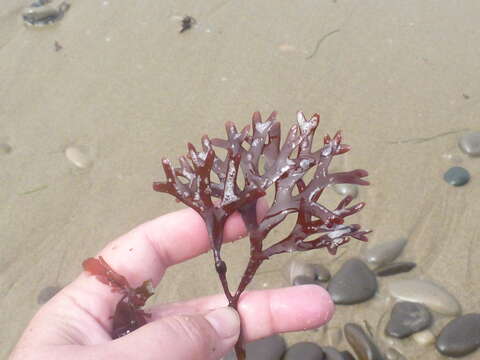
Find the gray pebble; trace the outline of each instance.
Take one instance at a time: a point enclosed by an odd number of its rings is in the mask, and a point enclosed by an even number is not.
[[[400,255],[407,243],[407,238],[400,238],[394,240],[384,241],[372,247],[367,249],[365,253],[365,257],[368,263],[374,266],[378,267],[384,265],[393,261]]]
[[[355,359],[352,354],[348,351],[342,351],[341,354],[342,355],[344,360],[355,360]]]
[[[384,360],[383,356],[376,345],[359,325],[353,323],[349,323],[344,326],[345,337],[357,356],[359,360]]]
[[[325,283],[323,283],[317,280],[311,278],[307,276],[299,275],[301,276],[297,276],[292,282],[292,285],[295,286],[312,284],[320,286],[325,286]]]
[[[299,260],[293,260],[288,267],[288,276],[292,285],[295,278],[299,276],[304,276],[314,280],[325,282],[330,279],[331,275],[328,269],[320,264],[305,263]]]
[[[346,196],[348,195],[353,197],[354,199],[358,194],[358,186],[354,184],[336,184],[332,186],[334,187],[333,188],[338,194]]]
[[[368,267],[364,262],[357,258],[353,258],[346,261],[339,270],[332,278],[328,286],[328,290],[335,304],[356,304],[368,300],[374,296],[378,287],[376,277],[374,273]]]
[[[268,337],[251,342],[246,345],[246,355],[247,359],[258,360],[280,360],[284,354],[286,350],[286,344],[284,338],[278,335],[273,335]],[[235,360],[236,357],[233,351],[224,357],[224,360]]]
[[[471,353],[480,347],[480,314],[476,313],[477,314],[472,313],[457,318],[448,323],[438,336],[436,344],[437,350],[444,355],[454,357],[460,357]]]
[[[0,143],[0,155],[6,155],[11,153],[12,149],[12,147],[7,143]]]
[[[397,274],[407,272],[413,269],[416,265],[416,263],[412,262],[397,262],[395,263],[387,264],[382,266],[375,271],[378,277],[379,276],[388,276]]]
[[[58,286],[47,286],[40,290],[40,291],[37,296],[37,303],[41,305],[45,304],[47,302],[61,290],[62,288]]]
[[[301,342],[295,344],[288,348],[287,352],[285,354],[283,360],[324,360],[324,354],[321,347],[314,343],[310,342]]]
[[[385,330],[386,335],[397,338],[405,338],[416,332],[426,329],[432,324],[432,316],[427,307],[419,303],[407,302],[399,302],[394,305],[391,312],[391,316]]]
[[[33,4],[24,10],[22,15],[24,23],[29,26],[40,27],[51,25],[57,22],[62,19],[66,11],[70,8],[70,4],[63,2],[56,8],[46,2],[38,2]]]
[[[463,167],[455,166],[456,167],[452,167],[446,172],[445,173],[443,177],[445,181],[449,184],[453,186],[462,186],[468,183],[470,179],[470,175],[468,171],[464,168]]]
[[[427,280],[414,279],[410,280],[402,280],[391,280],[388,285],[390,294],[396,298],[401,300],[421,303],[427,306],[432,310],[447,315],[458,315],[461,311],[460,305],[454,296],[449,293],[446,289],[434,283]]]
[[[480,156],[480,132],[476,131],[478,132],[473,132],[467,133],[460,137],[458,144],[460,148],[464,153],[469,155],[472,156]]]
[[[342,360],[346,359],[344,357],[336,348],[332,347],[322,347],[323,353],[324,351],[325,356],[324,360]]]

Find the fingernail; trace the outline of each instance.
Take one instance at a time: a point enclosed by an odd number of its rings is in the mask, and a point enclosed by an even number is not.
[[[212,326],[216,331],[219,336],[224,339],[230,338],[234,336],[238,336],[240,329],[240,321],[238,313],[234,309],[230,307],[225,307],[216,309],[206,314],[205,318]]]

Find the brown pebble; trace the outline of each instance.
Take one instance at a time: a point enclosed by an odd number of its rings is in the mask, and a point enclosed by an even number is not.
[[[359,360],[384,360],[384,358],[380,352],[378,348],[372,340],[358,324],[352,323],[347,323],[344,327],[344,331],[345,337],[357,356]]]

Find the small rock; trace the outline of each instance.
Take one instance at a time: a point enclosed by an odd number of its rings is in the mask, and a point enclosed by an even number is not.
[[[385,355],[388,360],[406,360],[406,359],[399,351],[394,348],[390,348],[386,351]]]
[[[386,335],[397,338],[405,338],[416,332],[426,329],[432,324],[432,315],[426,306],[418,303],[408,302],[400,302],[395,304],[392,310],[390,319],[385,330]]]
[[[320,286],[324,286],[326,284],[311,278],[307,276],[301,275],[299,276],[298,276],[292,281],[292,285],[295,286],[303,285],[312,284]]]
[[[458,142],[458,144],[460,148],[464,153],[469,155],[470,156],[480,156],[480,132],[476,131],[478,132],[472,132],[465,134],[461,136]]]
[[[472,313],[457,318],[448,323],[438,336],[436,343],[436,347],[439,352],[445,356],[460,357],[471,353],[480,347],[480,314],[476,313]]]
[[[451,185],[456,186],[462,186],[468,183],[470,179],[470,175],[468,171],[464,168],[463,167],[455,166],[456,167],[451,167],[444,175],[443,177],[446,182]]]
[[[416,267],[416,263],[412,262],[397,262],[395,263],[387,264],[382,266],[375,271],[378,277],[379,276],[386,276],[395,275],[401,273],[407,272],[411,270],[415,267]]]
[[[11,153],[12,149],[11,145],[10,145],[7,143],[0,143],[0,155],[6,155]]]
[[[359,325],[352,323],[347,323],[344,328],[345,337],[359,359],[360,360],[384,360],[384,358],[375,344]]]
[[[32,4],[24,10],[22,15],[24,23],[29,26],[40,27],[51,25],[61,20],[66,12],[70,8],[70,4],[64,1],[56,8],[49,4],[48,5],[48,1],[39,1]]]
[[[278,335],[274,335],[268,337],[251,342],[246,345],[246,354],[247,359],[264,360],[280,360],[284,354],[286,349],[286,344],[284,338]],[[224,360],[234,360],[237,358],[232,350],[228,355],[224,357]]]
[[[42,305],[49,301],[52,297],[56,295],[62,288],[57,286],[47,286],[40,290],[40,291],[37,296],[37,304]]]
[[[344,357],[336,348],[332,347],[322,347],[323,353],[324,351],[325,356],[324,360],[342,360],[346,359]]]
[[[288,349],[284,356],[283,360],[324,360],[324,354],[321,347],[314,343],[310,342],[301,342],[293,345]]]
[[[394,240],[386,241],[382,242],[377,245],[367,249],[365,255],[365,257],[368,263],[376,267],[384,265],[393,261],[400,255],[407,243],[407,238],[400,238]]]
[[[458,302],[449,292],[442,287],[432,282],[425,280],[414,279],[412,280],[391,280],[388,286],[390,294],[398,299],[406,301],[421,303],[427,306],[432,310],[447,315],[452,315],[452,316],[460,314],[461,310],[460,304]]]
[[[88,151],[86,148],[74,146],[71,146],[65,149],[65,155],[70,162],[71,162],[76,166],[80,168],[87,168],[91,166],[93,162],[91,158],[88,153]]]
[[[358,186],[354,184],[336,184],[332,186],[334,187],[333,188],[338,194],[346,196],[348,195],[353,197],[354,199],[358,194]]]
[[[328,290],[335,304],[356,304],[368,300],[374,296],[378,287],[376,277],[374,273],[368,267],[364,262],[357,258],[353,258],[346,261],[339,270],[332,278],[328,286]]]
[[[288,277],[293,285],[294,279],[299,276],[305,276],[313,280],[316,280],[324,282],[328,281],[330,279],[331,275],[328,269],[323,266],[319,264],[305,263],[301,261],[297,260],[293,260],[288,267]]]
[[[428,329],[413,334],[412,337],[414,341],[418,344],[423,346],[427,346],[433,344],[435,341],[435,336],[432,332],[432,331]]]
[[[355,359],[352,354],[349,351],[345,350],[347,351],[342,351],[341,354],[342,355],[344,360],[355,360]]]

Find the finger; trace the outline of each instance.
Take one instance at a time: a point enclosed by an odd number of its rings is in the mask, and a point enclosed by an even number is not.
[[[171,360],[208,360],[219,359],[231,349],[237,340],[240,332],[240,322],[238,314],[232,308],[224,307],[210,312],[204,315],[172,315],[146,325],[128,335],[103,345],[89,347],[88,351],[92,356],[85,358],[138,360],[140,350],[142,359],[150,359],[167,358]]]
[[[151,279],[155,286],[162,277],[167,267],[198,255],[211,249],[205,224],[200,216],[191,209],[186,209],[165,215],[139,226],[106,246],[100,254],[116,272],[126,277],[132,287],[139,286],[143,281]],[[57,296],[66,296],[81,304],[83,309],[102,324],[108,330],[111,326],[111,317],[122,294],[112,292],[110,288],[93,277],[83,272],[73,283],[63,289]],[[225,227],[225,241],[234,241],[246,234],[245,226],[239,214],[234,212],[227,221]],[[264,213],[266,208],[266,202],[262,200],[257,203],[257,211],[259,215]]]
[[[241,296],[238,309],[242,320],[242,333],[244,340],[248,342],[278,333],[310,329],[320,327],[329,321],[333,315],[334,305],[328,292],[320,286],[314,285],[304,285],[295,287],[247,292]],[[223,295],[216,295],[181,303],[158,305],[151,309],[153,321],[166,316],[170,316],[178,314],[189,314],[202,313],[226,305],[227,301]]]

